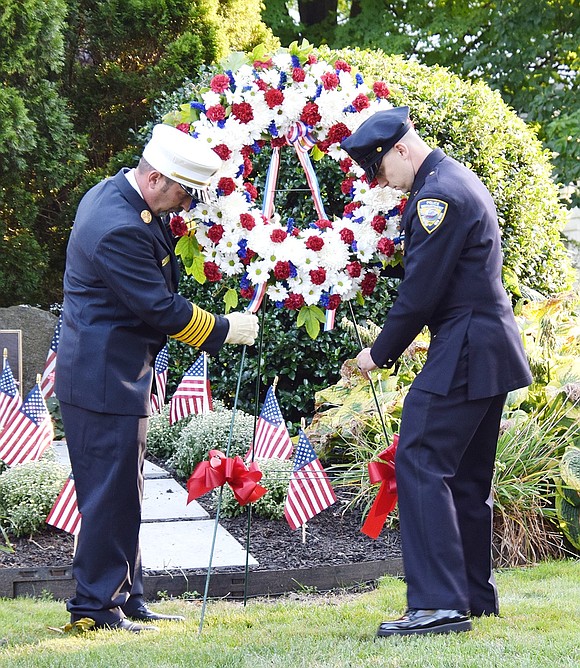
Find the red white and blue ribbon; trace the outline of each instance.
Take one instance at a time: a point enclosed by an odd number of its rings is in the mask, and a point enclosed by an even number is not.
[[[267,287],[267,283],[263,282],[254,287],[254,293],[246,309],[249,313],[256,313],[259,309],[266,292]]]

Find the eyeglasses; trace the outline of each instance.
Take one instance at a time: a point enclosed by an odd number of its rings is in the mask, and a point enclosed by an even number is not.
[[[200,202],[207,203],[209,202],[209,195],[206,188],[197,188],[186,186],[178,182],[180,186],[187,195],[192,198],[192,202],[190,208],[190,210],[195,207],[196,204]]]
[[[196,199],[196,192],[197,192],[194,188],[186,186],[180,183],[179,184],[180,186],[187,195],[193,199]]]

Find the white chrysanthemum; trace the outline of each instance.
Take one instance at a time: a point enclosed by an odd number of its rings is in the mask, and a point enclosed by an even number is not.
[[[332,277],[332,285],[333,293],[340,295],[342,298],[349,291],[352,289],[352,278],[345,273],[341,272]]]
[[[232,232],[228,232],[226,231],[217,245],[217,251],[225,255],[232,254],[236,254],[238,250],[238,243],[239,234]]]
[[[250,263],[247,268],[247,276],[249,280],[254,286],[265,282],[269,279],[269,274],[272,268],[271,263],[265,260],[257,260]]]
[[[202,101],[206,108],[217,105],[222,103],[222,99],[220,94],[215,92],[210,89],[210,90],[204,92],[201,96]]]
[[[336,123],[341,116],[344,108],[348,103],[347,99],[341,91],[334,89],[333,90],[323,91],[317,101],[318,106],[321,117],[320,125],[326,130]],[[324,132],[324,137],[326,136],[326,132]]]
[[[181,214],[185,221],[194,220],[204,222],[208,222],[216,218],[218,209],[216,205],[210,202],[210,204],[199,202],[192,210]]]
[[[323,290],[323,286],[314,285],[310,282],[305,281],[301,287],[300,291],[307,305],[314,305],[318,303],[322,295]]]
[[[289,293],[288,289],[280,283],[276,283],[276,284],[269,286],[266,291],[267,296],[273,301],[278,302],[282,302],[288,297]]]
[[[244,266],[237,255],[233,254],[224,255],[222,259],[219,264],[220,268],[226,276],[234,276],[240,274],[244,270]]]
[[[344,266],[349,262],[350,253],[349,249],[337,233],[333,230],[327,230],[324,236],[325,241],[325,245],[319,254],[321,264],[325,269],[336,270]]]
[[[227,196],[219,197],[218,200],[218,204],[221,214],[221,218],[226,223],[235,224],[239,224],[240,215],[248,210],[248,204],[245,193],[239,189]]]
[[[284,91],[284,104],[277,109],[277,113],[275,117],[276,126],[281,134],[286,134],[291,126],[299,120],[302,110],[308,99],[303,89],[290,88]]]
[[[363,195],[361,192],[361,198],[365,205],[370,207],[377,211],[388,212],[400,202],[402,194],[400,191],[387,187],[376,187],[374,188],[369,188]]]

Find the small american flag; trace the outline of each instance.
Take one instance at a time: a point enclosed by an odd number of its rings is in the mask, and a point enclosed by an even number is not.
[[[0,376],[0,433],[3,428],[19,409],[22,403],[22,401],[13,375],[7,358],[4,363],[4,367]]]
[[[76,536],[79,532],[82,517],[78,509],[76,491],[72,472],[66,481],[49,514],[46,519],[46,523],[57,528]]]
[[[263,459],[278,458],[286,460],[292,455],[293,445],[283,417],[276,398],[274,389],[272,385],[268,390],[256,427],[256,431],[253,444],[246,456],[246,460],[261,458]]]
[[[291,476],[284,511],[285,516],[291,528],[295,530],[304,524],[310,519],[334,503],[337,499],[329,479],[307,437],[301,429],[294,461],[294,467]]]
[[[54,383],[56,360],[62,322],[62,314],[57,322],[46,359],[45,365],[41,380],[40,386],[42,394],[45,399],[54,396]]]
[[[38,460],[52,443],[54,436],[53,424],[38,383],[29,393],[20,407],[13,415],[0,435],[0,457],[7,466],[11,466],[32,461]]]
[[[153,412],[159,412],[165,403],[165,399],[168,373],[169,356],[168,353],[168,347],[166,344],[158,354],[155,361],[155,374],[156,394],[152,394],[151,399],[152,408]]]
[[[207,355],[203,352],[186,372],[176,390],[170,402],[170,412],[169,421],[171,425],[190,414],[194,414],[209,413],[213,408],[210,385],[207,372]]]

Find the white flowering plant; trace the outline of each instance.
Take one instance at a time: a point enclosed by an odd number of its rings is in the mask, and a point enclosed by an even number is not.
[[[222,166],[212,180],[209,203],[198,202],[191,210],[174,217],[170,226],[179,239],[175,248],[186,269],[199,283],[224,281],[228,286],[225,295],[226,311],[237,306],[239,297],[251,299],[259,288],[278,307],[298,311],[297,324],[305,326],[312,339],[317,336],[328,312],[334,312],[341,302],[372,295],[382,266],[401,262],[401,246],[398,227],[406,199],[400,191],[369,184],[363,171],[339,146],[373,112],[391,107],[388,85],[380,80],[370,86],[345,60],[337,58],[332,62],[318,60],[309,44],[294,44],[269,56],[260,46],[249,55],[235,53],[195,98],[165,115],[164,121],[207,142],[222,160]],[[280,150],[295,150],[305,172],[316,206],[317,218],[299,226],[294,218],[275,212],[273,202]],[[347,199],[342,214],[327,218],[310,156],[315,164],[325,160],[335,161],[342,173],[341,191]],[[271,149],[272,158],[261,196],[249,178],[259,153]]]

